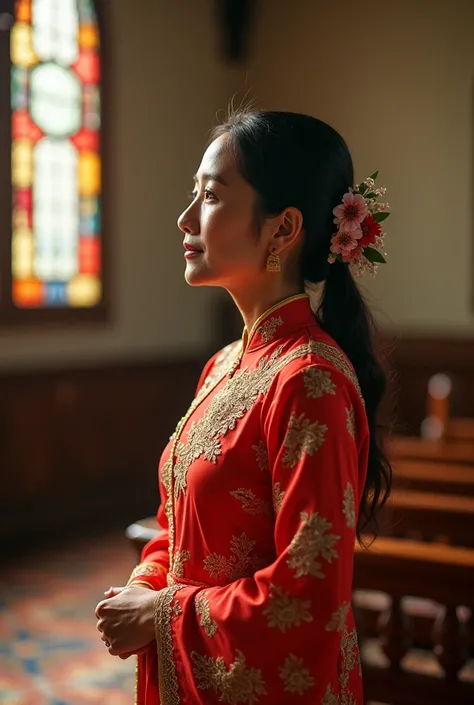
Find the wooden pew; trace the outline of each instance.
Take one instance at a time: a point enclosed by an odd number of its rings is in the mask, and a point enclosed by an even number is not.
[[[401,488],[422,491],[427,491],[468,496],[474,496],[474,463],[470,466],[461,464],[410,460],[402,459],[394,459],[392,466],[393,472],[393,489]]]
[[[395,462],[400,459],[430,461],[432,462],[474,465],[474,441],[457,441],[450,442],[442,440],[427,440],[413,436],[400,436],[394,435],[386,438],[386,448],[389,458]]]
[[[431,541],[436,540],[459,546],[474,547],[474,497],[401,489],[394,489],[380,516],[380,530],[383,535],[411,538]]]
[[[450,412],[453,383],[449,375],[441,373],[433,375],[428,382],[427,395],[426,416],[421,425],[421,433],[422,437],[447,441],[467,441],[474,442],[474,418],[452,417]]]
[[[390,596],[389,608],[377,619],[377,634],[385,659],[385,663],[368,658],[367,642],[363,643],[362,655],[365,695],[366,700],[397,705],[446,705],[451,702],[457,705],[471,705],[474,701],[474,668],[469,679],[460,673],[469,659],[469,645],[472,641],[472,619],[468,621],[469,614],[474,608],[474,550],[434,543],[429,544],[397,539],[379,537],[369,550],[356,546],[354,570],[354,603],[357,610],[359,591],[380,591]],[[434,601],[438,607],[437,618],[432,628],[430,648],[425,653],[426,662],[438,670],[438,675],[408,669],[414,637],[413,621],[403,602],[407,595]],[[361,635],[365,634],[364,610],[358,609],[358,622]]]

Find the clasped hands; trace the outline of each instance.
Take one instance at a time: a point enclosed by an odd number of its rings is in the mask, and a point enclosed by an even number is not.
[[[146,652],[155,638],[154,623],[154,603],[156,592],[145,587],[132,586],[112,587],[104,593],[106,599],[98,603],[95,613],[98,620],[97,629],[102,634],[101,638],[107,647],[110,655],[118,656],[122,659],[126,659],[133,655]]]

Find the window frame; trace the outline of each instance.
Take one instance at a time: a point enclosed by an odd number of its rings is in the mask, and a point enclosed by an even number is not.
[[[42,324],[64,324],[104,322],[110,319],[110,277],[108,235],[109,230],[107,207],[109,200],[107,196],[107,137],[108,133],[107,112],[103,107],[107,105],[107,70],[104,9],[103,4],[100,0],[92,0],[96,14],[100,43],[99,51],[101,72],[100,77],[101,117],[99,154],[101,162],[101,271],[102,297],[100,302],[92,307],[21,308],[14,305],[12,297],[12,193],[11,170],[11,83],[10,30],[14,23],[14,0],[0,0],[0,20],[3,25],[0,29],[0,323],[1,327]]]

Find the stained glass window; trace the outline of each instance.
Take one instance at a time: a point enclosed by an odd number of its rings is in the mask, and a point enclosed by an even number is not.
[[[101,111],[100,104],[100,40],[96,14],[92,0],[16,0],[14,21],[10,36],[11,72],[11,169],[12,189],[11,298],[16,308],[95,308],[102,302],[101,171],[100,142]]]

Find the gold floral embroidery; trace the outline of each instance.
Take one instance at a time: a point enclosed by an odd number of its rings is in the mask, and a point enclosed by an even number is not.
[[[316,558],[321,557],[329,563],[338,556],[334,546],[341,537],[326,532],[333,527],[330,522],[316,513],[308,514],[302,511],[299,516],[303,522],[302,526],[292,540],[288,552],[287,564],[290,569],[295,570],[295,578],[310,575],[320,578],[325,578],[321,570],[322,565]]]
[[[256,369],[251,371],[244,367],[231,377],[215,395],[202,417],[196,425],[195,433],[185,446],[180,438],[184,425],[208,394],[239,358],[241,351],[241,341],[236,341],[230,349],[228,365],[222,365],[222,373],[221,377],[211,371],[212,381],[208,383],[208,377],[183,418],[179,422],[175,436],[176,447],[173,453],[173,462],[178,455],[173,473],[176,478],[176,492],[186,491],[188,469],[191,462],[205,452],[205,441],[217,438],[235,427],[236,423],[252,406],[259,394],[265,394],[277,374],[289,363],[308,355],[315,354],[330,362],[345,375],[355,386],[363,402],[358,381],[345,355],[335,347],[315,340],[311,340],[282,355],[283,346],[279,346],[270,357],[261,359]],[[168,522],[170,566],[171,570],[174,542],[174,527],[173,502],[171,498],[165,505]]]
[[[326,359],[330,359],[334,365],[343,371],[359,389],[357,380],[344,355],[332,346],[312,340],[282,355],[283,346],[279,346],[270,357],[262,357],[254,370],[250,370],[246,367],[237,371],[214,396],[200,419],[192,424],[189,430],[186,443],[181,440],[177,443],[176,451],[177,459],[173,469],[176,493],[185,492],[187,487],[187,473],[191,464],[202,455],[211,462],[215,462],[222,451],[220,439],[230,430],[235,428],[237,420],[241,418],[252,408],[259,396],[267,392],[275,377],[287,364],[308,354],[315,353]],[[209,389],[206,384],[196,397],[184,419],[188,418],[192,412],[206,395]]]
[[[224,347],[217,356],[209,373],[206,377],[197,396],[201,396],[207,392],[223,374],[225,371],[230,370],[241,352],[242,340],[238,339]]]
[[[196,614],[201,618],[200,623],[208,637],[213,637],[216,633],[218,629],[217,624],[211,617],[209,602],[205,595],[199,593],[195,599]]]
[[[355,412],[353,406],[349,407],[351,408],[346,408],[347,420],[346,425],[349,433],[354,439],[356,434],[355,417]]]
[[[242,506],[243,510],[252,515],[262,514],[266,514],[270,513],[270,507],[266,502],[255,495],[251,489],[239,488],[230,492],[231,495],[242,502]]]
[[[157,647],[159,678],[160,702],[164,705],[180,705],[181,701],[173,652],[172,626],[171,621],[179,612],[179,605],[173,603],[176,592],[186,586],[183,585],[176,585],[157,591],[154,605],[155,632]]]
[[[183,578],[184,576],[184,563],[190,559],[192,554],[187,550],[176,550],[174,555],[173,568],[173,572],[176,577]]]
[[[336,391],[335,385],[332,381],[330,372],[317,366],[311,366],[306,368],[302,371],[306,390],[308,398],[321,398],[324,394],[335,395]]]
[[[331,685],[328,685],[324,696],[321,702],[321,705],[341,705],[339,697],[332,689]]]
[[[268,605],[262,613],[267,616],[268,627],[277,627],[283,632],[292,627],[299,626],[303,622],[310,622],[314,619],[309,611],[312,603],[308,600],[303,600],[293,597],[287,593],[280,587],[271,585]]]
[[[230,549],[233,555],[228,558],[222,555],[215,553],[208,555],[204,560],[204,566],[206,571],[210,574],[212,578],[216,579],[223,574],[231,581],[251,575],[258,565],[258,557],[250,555],[256,545],[256,541],[249,538],[244,531],[239,537],[233,536],[230,543]]]
[[[355,627],[350,633],[345,625],[341,640],[341,659],[342,663],[341,668],[341,673],[339,677],[339,682],[344,690],[347,686],[350,673],[355,667],[359,661],[357,633]]]
[[[347,602],[343,602],[341,606],[332,614],[330,622],[326,626],[326,631],[336,631],[340,632],[344,629],[346,621],[347,615],[350,609],[350,604]]]
[[[279,316],[268,319],[258,328],[256,332],[259,333],[265,344],[266,343],[271,342],[274,338],[277,327],[283,325],[283,319]]]
[[[163,575],[167,572],[165,567],[157,563],[153,562],[139,563],[133,570],[129,578],[129,582],[138,577],[153,576],[158,576]]]
[[[284,690],[291,693],[303,694],[313,686],[315,682],[308,669],[304,667],[303,659],[291,654],[286,657],[283,666],[279,667],[280,676],[284,682]]]
[[[222,656],[215,658],[194,652],[190,653],[193,664],[193,672],[197,683],[197,687],[203,690],[211,690],[220,694],[219,701],[234,705],[241,703],[251,705],[258,703],[260,695],[266,695],[266,689],[261,670],[253,667],[246,667],[244,654],[240,650],[236,650],[236,658],[230,665],[228,669]]]
[[[285,494],[285,492],[281,490],[281,485],[278,481],[273,484],[272,493],[273,504],[275,515],[277,515],[281,508],[282,504]]]
[[[260,440],[257,446],[252,446],[252,449],[256,451],[256,457],[257,463],[261,471],[265,471],[269,470],[269,463],[266,445],[264,441]]]
[[[351,484],[348,482],[344,493],[343,508],[343,512],[346,518],[346,525],[350,528],[354,528],[356,523],[355,501],[354,490]]]
[[[289,422],[288,429],[284,441],[285,450],[282,463],[287,467],[292,468],[303,458],[305,453],[312,456],[318,449],[323,444],[327,426],[316,421],[312,424],[309,419],[305,417],[304,413],[299,416],[292,412]]]

